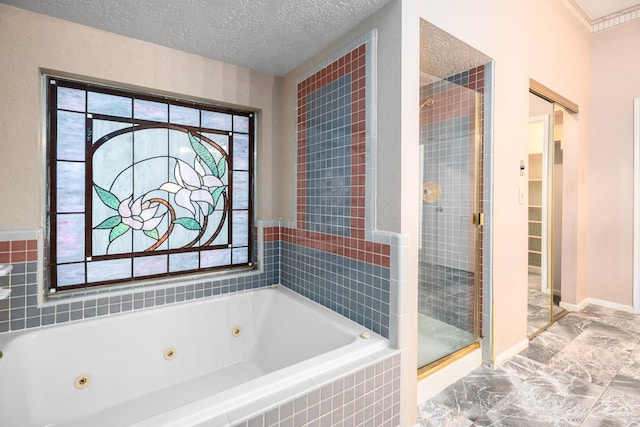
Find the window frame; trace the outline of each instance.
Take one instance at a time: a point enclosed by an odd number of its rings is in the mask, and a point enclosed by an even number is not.
[[[144,90],[132,90],[116,83],[108,85],[43,73],[44,95],[46,106],[44,113],[45,155],[46,169],[44,173],[46,262],[45,267],[46,289],[51,293],[127,284],[141,284],[150,280],[170,279],[215,273],[229,273],[256,268],[254,204],[256,112],[222,106],[213,102],[192,101],[183,96],[165,96]],[[125,253],[100,255],[97,260],[120,259],[130,259],[129,273],[127,277],[105,280],[89,281],[87,265],[94,261],[91,251],[91,235],[95,228],[92,218],[92,202],[95,189],[90,148],[99,140],[94,140],[89,123],[95,116],[101,119],[132,123],[128,131],[132,133],[145,129],[157,128],[188,133],[189,139],[193,136],[204,145],[205,138],[203,133],[227,135],[228,141],[225,160],[227,179],[222,195],[214,204],[223,199],[222,219],[218,228],[226,227],[226,239],[228,243],[212,245],[164,249],[147,253],[133,250]],[[84,265],[84,278],[82,283],[65,285],[60,285],[58,281],[58,266],[66,263],[58,262],[57,219],[60,213],[57,209],[57,164],[60,160],[57,153],[57,123],[58,111],[66,111],[56,105],[58,87],[85,90],[84,160],[80,161],[85,167],[84,188],[84,212],[79,212],[89,221],[84,226],[84,244],[85,260],[73,262]],[[247,231],[246,252],[246,261],[234,263],[232,257],[229,264],[201,267],[202,260],[200,252],[227,248],[233,258],[233,212],[246,211],[247,219],[243,223]],[[199,126],[171,123],[169,116],[164,122],[134,118],[133,106],[136,99],[166,104],[167,111],[171,111],[171,106],[198,109]],[[131,117],[112,117],[91,113],[87,101],[89,92],[126,97],[132,102]],[[166,255],[166,271],[158,274],[135,275],[135,259],[153,255]],[[234,175],[236,171],[247,172],[247,207],[234,209],[233,200]],[[246,155],[246,171],[233,169],[233,137],[246,134],[248,147]],[[202,111],[231,115],[231,128],[227,130],[203,127]],[[191,253],[198,253],[197,267],[176,271],[171,269],[171,254]],[[235,116],[247,118],[247,130],[239,132],[234,129]]]

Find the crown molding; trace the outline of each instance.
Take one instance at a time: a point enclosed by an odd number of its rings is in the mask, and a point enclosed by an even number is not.
[[[578,20],[582,24],[590,31],[594,33],[626,23],[636,19],[640,19],[640,4],[612,13],[594,20],[591,20],[585,12],[580,7],[575,0],[560,0],[573,14]]]
[[[640,18],[640,5],[637,5],[608,15],[593,21],[592,24],[592,32],[597,32],[620,25]]]
[[[590,31],[592,31],[592,27],[593,25],[590,18],[588,16],[579,6],[574,0],[560,0],[578,20],[582,24]]]

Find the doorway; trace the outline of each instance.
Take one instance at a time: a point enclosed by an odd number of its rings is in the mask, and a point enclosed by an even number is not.
[[[429,23],[421,20],[420,144],[420,200],[418,322],[418,377],[422,380],[446,364],[479,349],[482,330],[481,302],[485,269],[483,254],[487,243],[484,238],[484,214],[488,209],[490,171],[484,162],[489,132],[486,125],[491,106],[491,59]]]
[[[563,152],[562,131],[564,112],[563,106],[530,92],[528,155],[526,171],[528,186],[528,315],[528,334],[530,338],[538,334],[567,312],[561,307],[562,295],[562,253],[563,183]]]

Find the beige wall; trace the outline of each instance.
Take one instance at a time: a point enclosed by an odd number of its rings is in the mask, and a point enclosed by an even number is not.
[[[563,230],[570,242],[563,253],[563,261],[573,266],[574,276],[586,268],[586,253],[580,251],[580,243],[585,247],[588,218],[586,214],[587,178],[584,172],[587,166],[589,134],[588,122],[589,118],[591,35],[559,1],[547,0],[472,2],[461,0],[433,0],[422,2],[421,17],[495,59],[494,143],[493,269],[494,351],[496,358],[522,345],[526,337],[527,285],[527,205],[518,203],[518,190],[527,188],[525,177],[519,177],[519,161],[527,159],[527,124],[529,112],[528,93],[529,78],[532,78],[580,105],[581,110],[574,133],[568,135],[574,139],[568,145],[573,154],[568,156],[573,165],[565,168],[565,211],[573,215],[574,230]],[[586,286],[573,277],[573,284],[566,283],[576,295],[579,287]]]
[[[273,190],[275,156],[272,150],[280,128],[274,125],[279,115],[279,79],[272,76],[79,25],[6,6],[0,4],[0,86],[2,93],[0,105],[0,192],[2,203],[0,214],[0,229],[35,229],[42,226],[43,193],[42,180],[43,163],[41,126],[43,109],[40,78],[42,69],[107,82],[113,82],[158,93],[174,94],[191,99],[244,107],[259,111],[259,133],[257,137],[258,163],[257,215],[259,219],[277,217],[278,193]]]
[[[589,272],[591,297],[629,306],[632,305],[632,253],[633,221],[633,99],[640,96],[640,19],[593,34],[592,82],[593,88],[592,109],[593,113],[592,128],[591,161],[589,165],[591,192],[590,210],[596,214],[592,215],[589,239]]]

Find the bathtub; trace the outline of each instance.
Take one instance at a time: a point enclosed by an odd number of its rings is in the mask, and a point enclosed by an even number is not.
[[[115,315],[52,327],[46,327],[20,334],[0,347],[0,426],[144,426],[229,425],[266,411],[284,401],[374,360],[389,351],[388,341],[359,325],[281,286],[276,286],[184,303]]]

